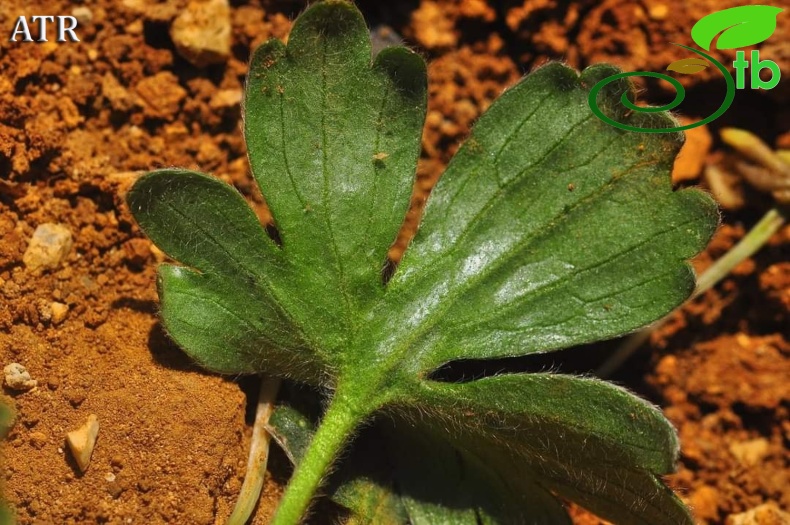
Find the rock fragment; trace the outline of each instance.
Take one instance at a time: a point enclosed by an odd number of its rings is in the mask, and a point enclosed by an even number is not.
[[[180,55],[193,64],[199,67],[225,62],[229,58],[231,50],[231,13],[227,0],[205,0],[189,2],[186,9],[179,14],[172,23],[170,32],[177,51]]]
[[[52,302],[49,306],[51,313],[51,321],[54,325],[58,325],[64,321],[66,317],[69,309],[68,305],[58,302]]]
[[[666,19],[669,14],[669,7],[665,4],[656,4],[651,7],[648,12],[648,16],[652,19],[657,21]]]
[[[187,95],[187,91],[179,85],[178,77],[168,71],[162,71],[152,76],[146,77],[135,85],[136,92],[143,104],[144,113],[146,117],[171,121],[175,118],[175,114],[179,111],[181,102]]]
[[[726,525],[787,525],[790,521],[790,514],[780,509],[778,505],[774,502],[769,502],[756,507],[742,513],[730,515],[726,520]]]
[[[722,498],[719,492],[716,488],[710,486],[704,485],[695,490],[690,496],[689,501],[690,505],[694,510],[695,516],[701,520],[714,520],[718,515],[718,505]]]
[[[102,79],[101,87],[102,95],[109,103],[113,109],[122,112],[129,111],[135,106],[136,100],[135,96],[124,87],[112,73],[107,72]]]
[[[87,470],[97,439],[99,428],[98,417],[94,414],[90,414],[85,424],[77,430],[72,431],[67,434],[67,443],[72,454],[82,474]]]
[[[80,25],[89,25],[92,21],[94,17],[92,10],[86,6],[78,6],[73,8],[70,14],[76,18]]]
[[[44,223],[37,227],[23,256],[23,262],[29,270],[36,272],[46,269],[55,269],[65,261],[73,244],[73,239],[70,230],[63,225],[51,223]]]
[[[9,389],[22,392],[27,391],[37,386],[37,381],[33,379],[30,374],[24,366],[18,363],[12,363],[4,367],[5,383]]]
[[[32,447],[34,447],[36,450],[40,450],[46,446],[48,442],[48,436],[42,432],[37,431],[31,433],[29,437],[29,441]]]
[[[209,102],[209,107],[214,110],[232,108],[240,106],[243,96],[242,89],[224,89],[219,91],[213,96]]]
[[[752,467],[760,463],[769,452],[770,445],[767,439],[761,438],[743,442],[732,443],[729,448],[732,455],[743,465],[747,467]]]

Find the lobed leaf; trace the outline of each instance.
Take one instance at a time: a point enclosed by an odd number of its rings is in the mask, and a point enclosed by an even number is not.
[[[385,48],[372,63],[369,34],[357,11],[344,2],[330,1],[314,6],[295,24],[287,47],[275,39],[258,48],[251,63],[245,106],[245,127],[251,166],[273,213],[282,243],[282,250],[271,241],[239,194],[217,180],[186,170],[158,170],[140,179],[128,196],[128,202],[142,230],[173,259],[200,272],[163,267],[158,278],[163,322],[173,339],[205,368],[224,373],[251,373],[263,369],[318,386],[332,380],[350,338],[360,325],[358,310],[384,293],[381,272],[389,245],[394,241],[408,205],[420,145],[419,136],[425,113],[426,75],[423,59],[404,48]]]
[[[588,105],[589,87],[619,70],[595,65],[580,74],[558,63],[539,68],[499,98],[480,119],[431,194],[420,229],[388,285],[383,285],[381,270],[409,203],[425,109],[425,64],[405,48],[384,49],[372,62],[368,32],[358,11],[348,2],[329,0],[311,7],[295,22],[287,45],[272,40],[254,52],[245,99],[245,131],[252,171],[273,213],[281,244],[274,243],[237,191],[215,179],[185,170],[159,170],[138,180],[127,199],[142,229],[178,264],[159,267],[159,287],[163,323],[171,337],[204,367],[224,373],[266,372],[332,390],[333,398],[314,448],[310,426],[299,411],[277,412],[271,423],[280,442],[302,466],[295,474],[308,497],[325,472],[310,472],[311,464],[326,467],[352,428],[384,409],[391,417],[371,449],[358,449],[335,479],[334,497],[353,510],[358,523],[567,523],[567,515],[553,493],[569,498],[618,523],[691,524],[687,509],[656,477],[672,470],[678,453],[675,431],[656,409],[620,388],[592,379],[549,374],[503,375],[457,384],[430,380],[432,371],[462,359],[490,359],[546,352],[621,335],[658,319],[687,298],[695,284],[687,259],[701,251],[718,222],[714,201],[697,190],[672,190],[669,173],[683,136],[624,132],[595,118]],[[634,100],[633,86],[625,80],[607,85],[599,94],[598,105],[616,114],[622,96]],[[654,113],[617,116],[645,128],[673,127],[669,116]],[[287,519],[295,520],[304,507],[292,498]]]
[[[344,2],[323,2],[305,12],[292,29],[287,47],[275,39],[257,49],[252,59],[245,101],[245,129],[251,166],[273,215],[282,240],[284,256],[293,263],[298,278],[291,281],[293,296],[311,298],[288,306],[303,323],[315,326],[314,333],[327,347],[339,353],[348,346],[349,335],[361,329],[360,314],[384,294],[381,274],[389,247],[394,241],[408,207],[418,155],[426,101],[426,73],[423,59],[404,48],[388,48],[379,53],[371,65],[370,35],[360,14]]]
[[[618,387],[599,380],[554,374],[511,374],[458,384],[426,382],[421,390],[389,409],[393,422],[381,421],[355,444],[356,449],[332,484],[333,499],[355,512],[351,523],[513,523],[550,524],[569,523],[566,512],[551,493],[562,495],[619,524],[658,525],[692,525],[693,521],[683,503],[656,476],[673,471],[679,449],[676,434],[658,409]],[[294,462],[299,463],[312,433],[312,421],[296,409],[279,406],[272,421],[279,439]]]
[[[127,195],[127,202],[141,228],[166,254],[187,266],[161,265],[158,271],[158,286],[163,324],[169,334],[191,357],[208,369],[224,373],[252,373],[263,368],[287,376],[307,381],[319,374],[322,356],[309,351],[309,342],[281,305],[276,276],[279,272],[291,273],[279,251],[241,195],[230,186],[212,177],[186,170],[169,169],[153,172],[140,178]],[[294,352],[299,352],[299,360],[294,359]]]
[[[356,440],[352,455],[344,460],[342,469],[330,481],[330,492],[333,500],[352,511],[347,525],[390,523],[475,525],[516,522],[537,525],[559,525],[571,523],[564,507],[547,490],[527,479],[518,482],[518,492],[514,492],[491,467],[463,454],[445,439],[419,427],[415,427],[403,421],[379,421]],[[280,405],[272,418],[276,438],[295,464],[301,462],[305,449],[302,445],[310,441],[314,428],[310,417],[292,406]]]
[[[415,373],[426,374],[450,360],[516,356],[559,349],[621,335],[658,319],[687,298],[694,286],[694,276],[686,260],[702,249],[717,225],[717,210],[710,196],[695,190],[672,191],[668,174],[681,141],[680,135],[659,136],[625,132],[599,121],[586,106],[587,88],[615,68],[591,68],[580,75],[558,63],[538,69],[500,97],[481,118],[448,167],[430,197],[420,229],[388,287],[386,297],[370,317],[375,325],[363,345],[404,359]],[[653,114],[632,116],[657,121],[668,117]],[[609,91],[606,98],[619,100],[621,93]]]
[[[425,431],[441,436],[464,454],[499,475],[514,494],[529,493],[532,483],[583,504],[603,517],[618,523],[674,524],[693,523],[685,507],[655,476],[673,472],[679,449],[676,433],[658,409],[620,388],[596,379],[553,374],[506,374],[458,384],[427,381],[395,410],[416,422]]]

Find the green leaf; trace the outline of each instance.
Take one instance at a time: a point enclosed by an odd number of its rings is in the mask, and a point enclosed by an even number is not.
[[[209,275],[170,269],[161,270],[159,287],[163,302],[163,320],[170,335],[198,361],[210,369],[232,374],[265,369],[319,385],[323,379],[316,363],[335,367],[359,320],[358,310],[383,292],[381,273],[389,246],[394,240],[408,205],[420,143],[419,136],[425,112],[425,64],[418,56],[402,47],[383,50],[371,66],[368,30],[356,11],[341,3],[327,2],[307,11],[292,31],[287,49],[276,39],[255,51],[248,80],[245,127],[251,166],[275,216],[283,250],[277,250],[237,194],[181,170],[162,170],[140,180],[127,199],[141,227],[166,253],[178,261],[216,275]],[[271,348],[299,351],[299,361],[260,350]],[[236,362],[225,357],[227,352],[235,352]],[[188,304],[193,301],[200,305],[200,313]]]
[[[4,438],[10,430],[15,422],[15,415],[13,409],[9,405],[5,403],[3,399],[0,399],[0,439]]]
[[[504,357],[544,352],[618,336],[650,323],[681,303],[694,289],[694,276],[686,261],[703,247],[717,225],[717,209],[708,196],[695,190],[673,191],[668,173],[681,142],[675,135],[650,136],[618,130],[600,121],[584,106],[587,89],[603,71],[599,67],[579,75],[558,63],[537,70],[507,92],[480,119],[468,140],[459,150],[431,195],[418,234],[389,285],[386,297],[372,317],[371,338],[364,345],[402,360],[399,366],[424,375],[452,360]]]
[[[15,420],[15,414],[11,404],[6,404],[5,399],[0,398],[0,439],[4,439],[14,424]],[[13,510],[4,500],[2,493],[0,491],[0,525],[12,525],[16,522]]]
[[[679,449],[676,434],[656,408],[617,387],[595,379],[549,374],[515,374],[492,377],[461,384],[426,382],[425,389],[396,409],[397,424],[378,423],[374,437],[364,436],[333,488],[333,498],[356,513],[355,523],[477,523],[477,518],[486,517],[486,523],[563,523],[568,517],[550,494],[556,492],[617,523],[649,525],[693,523],[688,511],[656,475],[673,471]],[[292,407],[279,407],[271,421],[278,440],[294,462],[300,462],[313,431],[310,419]]]
[[[424,430],[439,433],[467,456],[475,458],[478,464],[497,473],[515,494],[529,493],[534,484],[583,504],[603,517],[617,523],[668,524],[692,523],[691,518],[683,506],[655,475],[673,472],[678,452],[677,436],[658,409],[615,386],[599,380],[554,374],[508,374],[460,384],[428,382],[404,404],[416,411],[430,410],[432,418],[444,422]]]
[[[304,380],[311,380],[319,373],[323,363],[320,355],[304,351],[296,363],[292,358],[294,350],[308,347],[308,340],[281,305],[277,296],[287,292],[280,291],[273,276],[280,272],[291,273],[279,250],[269,238],[254,214],[237,191],[217,179],[185,170],[168,169],[151,173],[139,179],[127,196],[127,201],[139,224],[153,241],[168,255],[186,266],[161,265],[157,274],[163,324],[170,336],[205,368],[224,373],[252,373],[262,369]]]
[[[395,425],[387,421],[379,421],[356,441],[353,455],[345,460],[341,471],[329,482],[332,499],[354,512],[348,524],[408,523],[416,525],[441,523],[473,525],[508,522],[517,518],[520,523],[558,525],[570,522],[564,507],[545,489],[524,478],[518,482],[519,492],[513,493],[498,474],[472,456],[466,456],[446,440],[415,428],[403,421]],[[271,419],[275,438],[294,462],[299,463],[314,432],[313,423],[308,415],[288,405],[280,405]]]
[[[776,28],[776,18],[783,9],[766,5],[747,5],[726,9],[712,13],[702,18],[692,27],[691,34],[692,38],[701,48],[710,51],[713,40],[718,34],[722,33],[717,42],[717,49],[732,49],[757,44],[769,38],[774,32]]]
[[[385,48],[371,64],[370,36],[359,13],[340,2],[324,2],[305,12],[292,29],[287,48],[276,39],[260,47],[253,55],[246,94],[245,132],[252,170],[265,195],[282,239],[284,256],[294,264],[296,272],[309,277],[293,283],[292,292],[299,300],[290,305],[303,323],[314,327],[315,336],[329,351],[346,351],[350,334],[360,329],[362,312],[384,295],[381,274],[389,247],[394,241],[408,207],[418,155],[426,101],[426,66],[419,56],[404,48]]]
[[[128,194],[127,200],[142,230],[177,263],[160,266],[158,283],[163,324],[173,339],[204,367],[227,374],[263,372],[288,377],[324,391],[326,409],[314,434],[295,417],[271,420],[275,434],[298,464],[273,523],[297,523],[340,452],[368,421],[385,429],[374,442],[383,464],[364,454],[365,432],[336,476],[336,497],[355,512],[358,522],[471,523],[561,523],[568,519],[553,493],[572,499],[617,523],[691,524],[688,512],[657,477],[673,470],[679,447],[674,430],[657,409],[616,387],[593,379],[549,374],[503,375],[457,384],[432,380],[433,372],[460,360],[492,359],[541,353],[621,335],[657,320],[688,297],[695,285],[687,260],[703,248],[718,222],[714,202],[700,191],[672,189],[669,174],[683,136],[624,132],[597,119],[588,106],[589,87],[619,70],[599,65],[578,73],[558,63],[539,68],[501,96],[480,119],[432,193],[417,235],[391,279],[385,285],[381,270],[409,203],[425,109],[425,63],[405,48],[388,48],[371,60],[369,37],[360,13],[348,2],[332,0],[313,5],[295,21],[287,46],[273,40],[255,51],[248,79],[245,106],[245,132],[253,173],[273,213],[278,235],[271,238],[236,190],[211,177],[183,170],[161,170],[142,177]],[[629,82],[610,83],[599,95],[600,107],[616,107],[623,96],[634,98]],[[618,117],[641,127],[664,128],[674,125],[666,114],[632,114]]]

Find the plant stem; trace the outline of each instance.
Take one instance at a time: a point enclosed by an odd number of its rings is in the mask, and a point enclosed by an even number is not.
[[[335,459],[356,428],[368,412],[358,410],[354,403],[356,399],[343,396],[337,391],[301,461],[297,466],[282,498],[271,525],[293,525],[298,524],[307,510],[314,495]]]
[[[261,382],[252,435],[250,451],[245,478],[236,504],[232,513],[228,519],[227,525],[244,525],[249,519],[259,499],[263,485],[268,459],[270,436],[266,427],[274,409],[276,397],[282,381],[278,378],[263,377]]]
[[[707,269],[698,279],[696,288],[691,297],[693,299],[711,288],[729,273],[741,262],[751,256],[765,244],[770,238],[784,224],[786,217],[778,208],[771,208],[761,219],[736,245]]]
[[[748,131],[736,128],[723,128],[720,133],[722,140],[727,144],[734,148],[745,157],[760,164],[774,173],[779,174],[788,172],[788,165],[783,161],[779,155],[775,152],[757,136]]]
[[[695,289],[689,300],[692,300],[714,286],[729,273],[741,262],[752,255],[765,244],[768,240],[787,221],[785,216],[778,208],[772,208],[761,219],[736,245],[707,269],[699,278]],[[652,332],[664,324],[668,317],[664,318],[628,336],[616,350],[594,373],[599,377],[604,378],[608,377],[618,369],[650,336]]]

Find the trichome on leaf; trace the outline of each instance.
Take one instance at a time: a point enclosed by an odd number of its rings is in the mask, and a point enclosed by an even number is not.
[[[588,87],[618,71],[611,66],[593,66],[580,74],[556,62],[539,68],[502,95],[480,119],[433,191],[417,235],[391,279],[383,285],[382,268],[409,204],[426,104],[425,61],[404,47],[385,48],[372,61],[369,34],[360,13],[349,3],[336,0],[315,4],[295,21],[287,46],[274,39],[254,52],[246,89],[244,128],[252,171],[273,214],[281,244],[272,241],[238,191],[210,176],[179,169],[158,170],[141,177],[128,194],[128,203],[142,230],[178,264],[162,264],[157,275],[163,325],[172,338],[204,368],[226,374],[267,372],[323,391],[327,407],[312,435],[302,413],[284,406],[272,421],[297,465],[274,520],[278,524],[299,522],[339,454],[366,423],[379,422],[378,456],[388,454],[385,477],[351,464],[340,467],[329,489],[334,498],[351,510],[354,523],[570,523],[559,497],[573,500],[617,524],[692,524],[688,510],[659,478],[674,469],[678,451],[677,434],[658,409],[618,387],[593,378],[548,373],[504,374],[462,383],[435,381],[431,373],[450,362],[537,354],[622,335],[658,319],[690,295],[695,279],[686,260],[702,250],[718,222],[713,200],[697,190],[672,191],[669,170],[683,138],[679,135],[627,133],[597,120],[587,105]],[[607,86],[598,102],[603,111],[616,112],[621,94],[632,87],[625,81]],[[616,115],[640,126],[671,127],[667,115]]]

